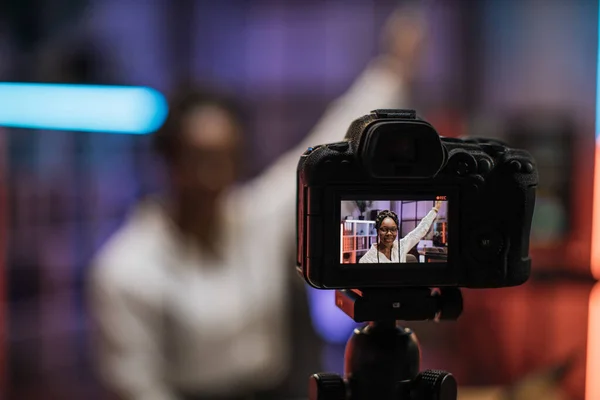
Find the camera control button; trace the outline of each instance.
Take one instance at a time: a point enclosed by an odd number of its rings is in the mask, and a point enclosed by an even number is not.
[[[523,171],[527,173],[532,173],[534,171],[534,167],[532,163],[528,162],[526,162],[523,166]]]
[[[483,174],[487,174],[491,171],[492,167],[492,164],[488,159],[484,158],[479,161],[479,173]]]
[[[332,150],[340,152],[344,152],[348,150],[349,146],[349,142],[340,142],[336,143],[328,144],[327,147]]]
[[[462,176],[467,175],[470,171],[469,165],[467,162],[463,161],[459,161],[456,165],[456,171],[457,175]]]
[[[521,163],[517,160],[513,160],[509,162],[509,165],[514,172],[520,172],[522,167]]]
[[[501,253],[503,246],[503,240],[502,236],[498,231],[485,229],[474,232],[471,242],[473,255],[479,259],[488,259],[496,257]]]
[[[477,162],[473,156],[467,152],[462,150],[457,150],[452,152],[451,150],[448,163],[449,172],[456,175],[461,176],[465,176],[471,174],[477,170]]]

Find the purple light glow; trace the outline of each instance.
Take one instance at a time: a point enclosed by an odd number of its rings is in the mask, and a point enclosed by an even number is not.
[[[335,305],[335,292],[328,290],[318,290],[313,288],[309,288],[309,293],[310,309],[314,327],[318,334],[328,343],[345,343],[350,336],[354,328],[359,326]]]

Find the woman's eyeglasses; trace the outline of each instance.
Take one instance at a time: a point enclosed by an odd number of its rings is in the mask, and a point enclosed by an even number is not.
[[[396,234],[398,232],[398,228],[394,227],[395,228],[381,228],[379,229],[381,233],[387,234],[388,233]]]

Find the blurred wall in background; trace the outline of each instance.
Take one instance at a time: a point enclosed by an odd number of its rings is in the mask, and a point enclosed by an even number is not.
[[[532,244],[534,279],[522,287],[492,291],[465,291],[465,314],[458,325],[462,354],[468,354],[469,361],[456,368],[467,367],[459,378],[466,383],[476,376],[478,381],[486,384],[514,381],[531,371],[550,365],[569,365],[562,384],[573,398],[583,398],[588,297],[592,284],[590,273],[591,223],[597,53],[598,1],[502,1],[486,0],[479,3],[479,15],[471,27],[473,45],[468,120],[468,133],[503,137],[511,143],[528,145],[540,165],[540,183]],[[556,217],[562,213],[566,230],[544,224]],[[550,203],[555,204],[551,214],[543,213]],[[470,351],[476,342],[480,352]]]

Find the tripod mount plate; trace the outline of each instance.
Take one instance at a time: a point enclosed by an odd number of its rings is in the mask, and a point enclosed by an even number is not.
[[[462,312],[463,305],[461,292],[459,288],[404,288],[400,289],[371,290],[365,291],[357,289],[349,290],[336,290],[335,300],[337,307],[356,322],[379,321],[456,320]]]

